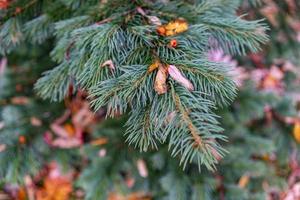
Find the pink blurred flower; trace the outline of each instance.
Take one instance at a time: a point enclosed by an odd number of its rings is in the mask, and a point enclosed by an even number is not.
[[[225,64],[231,68],[228,72],[228,75],[232,77],[233,79],[233,80],[238,87],[242,87],[245,80],[249,78],[249,74],[248,73],[243,67],[239,67],[237,61],[235,60],[229,55],[224,54],[223,50],[221,49],[213,49],[208,52],[208,59],[211,61]]]
[[[282,70],[280,70],[277,66],[273,66],[269,69],[256,69],[251,72],[251,80],[253,80],[257,87],[258,88],[264,91],[277,93],[278,94],[282,94],[284,89],[284,84],[283,82],[284,74]]]
[[[293,186],[293,187],[289,189],[285,198],[283,199],[286,200],[295,200],[300,199],[300,182],[294,185]]]

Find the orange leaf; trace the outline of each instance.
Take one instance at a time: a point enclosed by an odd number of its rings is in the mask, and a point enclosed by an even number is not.
[[[295,139],[297,142],[298,143],[300,143],[300,122],[296,122],[294,126],[293,133],[293,135]]]
[[[244,175],[239,179],[238,186],[241,188],[245,188],[249,182],[250,178],[250,176],[248,175]]]
[[[40,200],[68,200],[71,192],[72,192],[73,189],[72,188],[71,182],[61,177],[56,177],[58,178],[46,178],[44,182],[44,187],[37,191],[36,196],[37,198],[35,199]]]
[[[24,187],[22,187],[18,189],[17,194],[16,200],[26,200],[27,198],[27,196],[26,191]]]
[[[64,129],[65,129],[69,136],[74,136],[75,134],[75,129],[73,125],[68,123],[64,125]]]
[[[150,195],[146,193],[142,192],[134,192],[132,193],[127,195],[123,195],[118,193],[113,192],[109,194],[108,199],[109,200],[150,200],[152,199]]]
[[[99,138],[94,140],[90,142],[91,145],[96,146],[100,146],[108,143],[108,138],[104,137],[103,138]]]
[[[17,105],[25,105],[29,103],[29,99],[27,97],[23,96],[19,96],[11,98],[11,103]]]

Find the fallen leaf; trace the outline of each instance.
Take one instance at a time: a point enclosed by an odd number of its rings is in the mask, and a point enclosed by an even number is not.
[[[145,161],[141,159],[138,159],[137,161],[137,165],[138,171],[140,175],[140,176],[145,178],[148,177],[148,171]]]
[[[69,200],[69,197],[73,189],[70,181],[62,177],[58,177],[54,178],[47,178],[45,179],[43,187],[36,192],[36,199],[39,200]]]
[[[0,153],[4,151],[6,148],[6,144],[0,144]]]
[[[113,192],[111,192],[108,197],[108,200],[150,200],[152,199],[150,195],[144,192],[136,192],[126,195],[120,194]]]
[[[300,144],[300,122],[296,122],[293,129],[293,135],[294,137],[298,144],[299,142]]]
[[[27,198],[26,189],[23,187],[22,187],[18,189],[17,193],[16,200],[27,200]]]
[[[91,145],[96,146],[100,146],[108,143],[108,138],[104,137],[100,138],[94,140],[90,142]]]
[[[29,98],[24,96],[19,96],[11,98],[11,103],[17,105],[25,105],[29,103]]]
[[[42,121],[36,117],[31,117],[30,120],[32,126],[34,126],[38,127],[42,125]]]
[[[240,188],[244,188],[248,185],[250,178],[250,176],[248,175],[243,175],[239,180],[238,185]]]
[[[72,124],[68,123],[67,123],[63,125],[63,127],[67,133],[69,137],[71,137],[75,136],[75,131],[76,133],[74,126]]]

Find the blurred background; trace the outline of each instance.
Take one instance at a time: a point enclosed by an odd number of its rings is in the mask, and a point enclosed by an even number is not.
[[[203,168],[200,174],[196,165],[190,165],[183,171],[177,159],[171,158],[167,152],[167,145],[158,151],[140,152],[125,141],[124,124],[128,116],[124,115],[111,119],[105,119],[106,108],[101,109],[95,113],[90,110],[84,90],[73,94],[71,86],[69,94],[62,103],[55,103],[39,99],[33,89],[34,84],[44,71],[55,65],[48,56],[54,45],[54,41],[50,38],[40,46],[26,42],[10,55],[0,59],[0,200],[12,199],[23,200],[34,200],[100,199],[101,196],[108,193],[108,200],[193,199],[227,199],[240,200],[244,199],[293,200],[300,200],[300,157],[299,153],[300,133],[300,2],[296,0],[265,0],[258,5],[243,3],[237,14],[249,13],[243,18],[250,19],[260,19],[265,18],[270,28],[269,32],[270,40],[260,52],[241,57],[232,57],[226,54],[220,49],[212,49],[208,54],[210,60],[229,64],[233,68],[231,72],[239,89],[238,96],[230,107],[219,110],[221,124],[228,139],[223,145],[229,153],[223,158],[218,158],[219,162],[216,172],[210,172]],[[5,9],[8,2],[1,0],[0,9]]]

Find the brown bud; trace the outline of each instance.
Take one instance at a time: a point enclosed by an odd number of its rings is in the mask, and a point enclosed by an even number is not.
[[[159,94],[163,94],[167,92],[167,86],[166,82],[168,74],[167,70],[162,64],[158,69],[158,70],[155,81],[154,86],[154,90]]]

